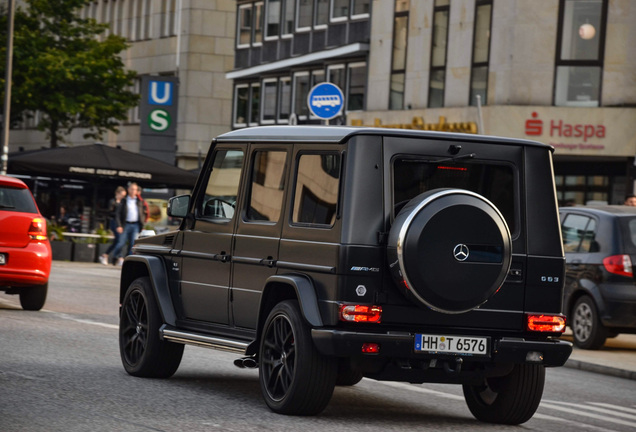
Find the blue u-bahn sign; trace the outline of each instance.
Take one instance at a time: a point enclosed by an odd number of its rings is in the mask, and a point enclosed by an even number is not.
[[[326,82],[323,82],[313,87],[309,92],[307,101],[309,109],[315,116],[325,120],[333,119],[341,113],[344,105],[344,98],[343,93],[339,87],[334,84]]]
[[[142,76],[142,94],[140,108],[140,153],[149,156],[154,157],[169,163],[174,163],[176,147],[176,130],[178,114],[178,81],[177,77],[157,76]]]

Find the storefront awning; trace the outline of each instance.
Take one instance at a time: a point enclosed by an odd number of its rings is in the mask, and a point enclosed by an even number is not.
[[[9,154],[8,167],[8,173],[35,176],[43,176],[94,181],[112,180],[122,183],[133,181],[144,187],[192,188],[196,181],[197,175],[187,171],[150,157],[101,144],[93,144],[74,147],[55,148],[13,153]]]

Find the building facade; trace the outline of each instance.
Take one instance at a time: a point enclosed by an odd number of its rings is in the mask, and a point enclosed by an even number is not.
[[[636,151],[636,31],[630,24],[636,17],[636,3],[629,0],[361,0],[254,0],[237,2],[234,68],[225,76],[233,82],[232,128],[269,124],[320,123],[307,109],[307,92],[321,80],[336,83],[345,95],[344,113],[337,121],[345,124],[480,133],[531,139],[553,145],[558,197],[562,203],[600,201],[622,204],[625,194],[634,191],[634,158]]]

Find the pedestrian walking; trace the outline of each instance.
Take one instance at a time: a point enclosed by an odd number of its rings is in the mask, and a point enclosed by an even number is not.
[[[116,211],[121,201],[126,195],[126,189],[122,186],[117,186],[114,197],[109,201],[108,208],[108,216],[109,214],[108,226],[113,234],[114,238],[108,249],[100,257],[100,262],[105,265],[108,265],[110,261],[110,255],[114,250],[117,244],[120,234],[117,230]]]
[[[140,190],[139,186],[135,183],[129,183],[127,191],[128,195],[124,198],[120,202],[115,213],[116,226],[116,230],[120,235],[113,251],[113,256],[117,258],[117,265],[123,265],[123,257],[121,253],[124,246],[128,243],[128,249],[127,254],[130,254],[134,242],[144,225],[148,216],[147,206],[139,194]]]

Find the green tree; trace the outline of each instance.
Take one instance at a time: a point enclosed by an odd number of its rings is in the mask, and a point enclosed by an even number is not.
[[[99,138],[108,130],[118,132],[119,123],[126,119],[128,110],[138,104],[139,96],[131,91],[137,72],[126,70],[119,54],[129,46],[124,38],[112,34],[104,36],[108,25],[98,23],[93,19],[82,19],[79,14],[80,9],[88,4],[91,0],[25,0],[25,8],[16,8],[15,18],[13,76],[11,115],[13,122],[38,111],[41,115],[37,128],[47,132],[51,147],[55,147],[75,128],[86,128],[85,138]],[[4,90],[7,14],[4,9],[0,24],[0,95]]]

